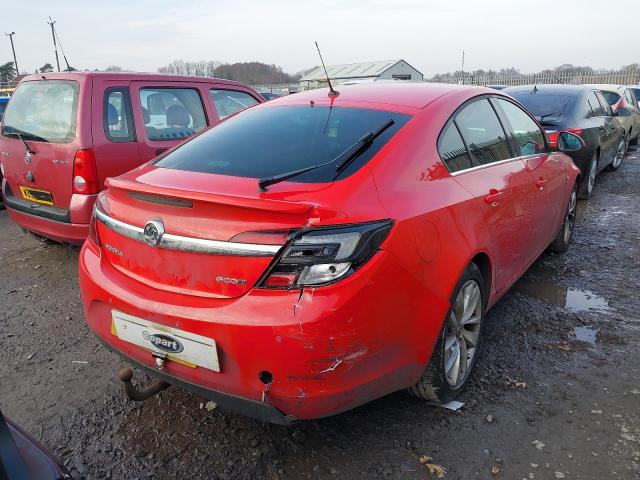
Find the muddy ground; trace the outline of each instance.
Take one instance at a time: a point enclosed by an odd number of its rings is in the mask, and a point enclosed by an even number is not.
[[[640,479],[640,160],[640,152],[632,151],[618,172],[599,175],[593,199],[582,207],[571,250],[563,255],[544,254],[488,315],[484,350],[470,388],[461,396],[465,406],[457,412],[430,406],[400,391],[340,416],[285,427],[266,424],[215,409],[209,412],[201,398],[174,387],[143,404],[126,401],[114,377],[121,360],[98,345],[83,321],[76,275],[78,249],[60,245],[44,245],[23,233],[0,211],[0,408],[58,456],[77,478],[308,479],[432,478],[419,459],[425,454],[447,470],[446,479]]]

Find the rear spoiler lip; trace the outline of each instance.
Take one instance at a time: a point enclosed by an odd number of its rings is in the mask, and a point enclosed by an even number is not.
[[[164,197],[188,200],[199,202],[232,206],[256,210],[282,213],[287,214],[304,214],[317,207],[317,205],[310,203],[293,202],[271,199],[251,198],[233,195],[187,191],[163,187],[158,187],[133,181],[116,178],[108,178],[105,183],[105,187],[128,191],[144,193]]]

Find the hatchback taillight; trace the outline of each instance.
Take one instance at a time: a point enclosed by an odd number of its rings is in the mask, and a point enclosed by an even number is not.
[[[95,156],[93,150],[89,149],[84,149],[76,152],[73,164],[73,193],[84,194],[96,194],[100,192]]]
[[[97,246],[101,246],[101,242],[97,228],[96,209],[95,205],[94,207],[93,213],[90,220],[89,231],[89,239],[94,242]]]
[[[292,288],[308,286],[319,286],[329,284],[347,276],[361,266],[374,255],[388,234],[392,226],[392,221],[384,221],[351,225],[342,227],[316,228],[296,234],[270,269],[259,286],[265,288]]]

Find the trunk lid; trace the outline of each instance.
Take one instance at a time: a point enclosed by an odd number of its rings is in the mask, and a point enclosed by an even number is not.
[[[322,184],[304,184],[298,195],[289,191],[285,200],[276,193],[258,193],[256,179],[172,170],[146,166],[143,174],[130,174],[108,181],[107,195],[100,201],[100,207],[109,217],[138,229],[138,239],[100,221],[97,225],[103,256],[120,272],[157,289],[204,297],[232,298],[245,294],[257,283],[271,263],[276,253],[286,241],[286,234],[238,236],[247,232],[288,232],[316,222],[323,218],[334,218],[341,214],[330,209],[322,209],[310,202],[301,200],[311,191],[324,188]],[[140,232],[150,220],[163,223],[165,241],[171,240],[171,244],[151,246],[145,242]],[[218,242],[213,253],[191,250],[193,239]],[[261,249],[268,252],[254,252]]]

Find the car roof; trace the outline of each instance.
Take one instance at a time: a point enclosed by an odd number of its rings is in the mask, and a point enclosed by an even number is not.
[[[21,81],[33,81],[46,79],[59,80],[80,80],[84,78],[97,77],[106,80],[121,80],[142,81],[149,80],[179,82],[188,82],[192,83],[205,82],[209,83],[213,82],[217,83],[247,87],[245,84],[235,81],[210,77],[174,75],[159,73],[137,72],[103,72],[81,71],[76,71],[72,72],[56,72],[28,75]]]
[[[621,92],[628,88],[627,86],[618,84],[592,84],[588,86],[590,86],[595,89],[611,91],[616,92]]]
[[[464,86],[454,84],[424,83],[398,81],[394,82],[376,82],[347,85],[335,85],[334,89],[340,93],[331,103],[328,88],[310,90],[278,98],[269,102],[270,106],[308,103],[312,101],[319,104],[330,103],[337,106],[341,105],[368,104],[387,105],[419,109],[423,108],[435,100],[449,93],[454,92],[495,93],[496,91],[484,87]]]
[[[556,84],[532,84],[530,85],[514,86],[503,90],[504,93],[510,94],[516,92],[529,92],[536,88],[537,92],[546,93],[551,93],[575,95],[598,88],[591,85],[578,85]]]

